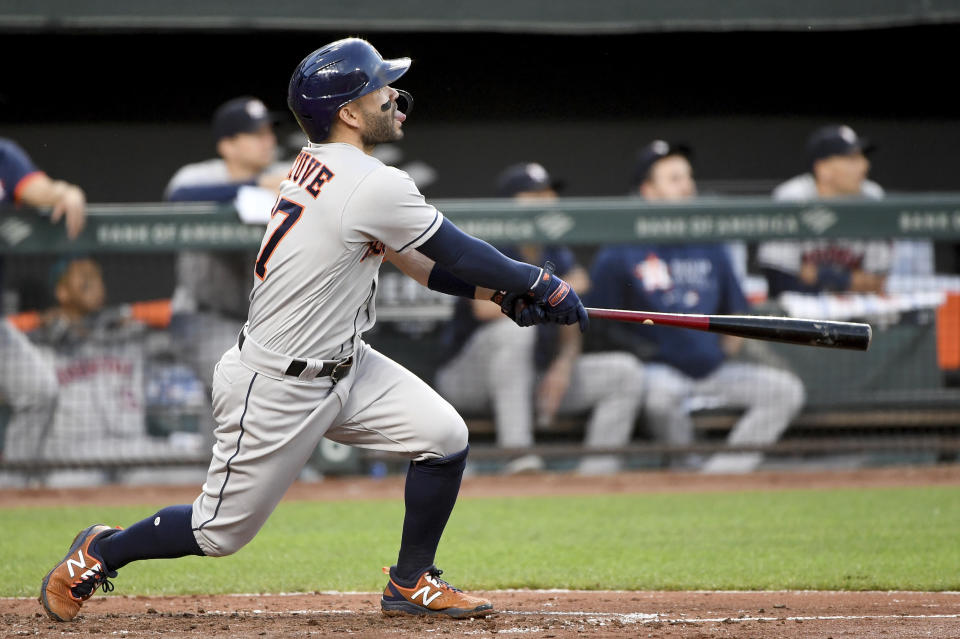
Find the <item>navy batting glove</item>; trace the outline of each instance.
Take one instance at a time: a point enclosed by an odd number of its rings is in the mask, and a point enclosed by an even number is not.
[[[500,305],[502,313],[508,317],[518,325],[524,327],[545,323],[549,321],[540,306],[534,302],[529,293],[509,293],[505,291],[498,291],[490,299]]]
[[[548,321],[561,324],[570,324],[579,323],[581,332],[585,332],[589,325],[588,315],[579,297],[568,283],[553,274],[553,265],[548,261],[541,272],[537,282],[531,288],[530,293]]]

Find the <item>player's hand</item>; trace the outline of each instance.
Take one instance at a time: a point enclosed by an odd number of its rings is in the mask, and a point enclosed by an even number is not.
[[[524,327],[545,323],[549,321],[540,306],[536,304],[529,293],[517,294],[498,290],[490,299],[501,306],[501,312],[517,324]]]
[[[71,240],[76,238],[84,228],[86,212],[86,200],[84,192],[78,187],[73,185],[68,185],[56,201],[52,210],[51,221],[56,224],[64,217],[68,236]]]
[[[541,308],[548,321],[561,324],[570,324],[579,323],[581,332],[585,332],[589,325],[588,315],[578,295],[568,283],[553,274],[552,264],[547,261],[536,284],[531,288],[530,292],[537,306]]]

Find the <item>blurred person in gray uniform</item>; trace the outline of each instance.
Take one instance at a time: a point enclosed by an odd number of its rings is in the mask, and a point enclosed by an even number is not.
[[[458,299],[453,320],[446,328],[447,360],[438,371],[435,384],[440,393],[458,409],[481,411],[493,408],[498,446],[506,448],[526,448],[534,445],[534,420],[546,427],[559,414],[575,414],[590,410],[584,443],[587,448],[616,446],[629,439],[642,397],[644,368],[630,353],[582,353],[582,336],[577,326],[538,325],[535,330],[525,330],[503,315],[498,305],[489,301]],[[506,168],[497,179],[497,195],[535,204],[556,201],[558,184],[539,163],[521,163]],[[590,286],[589,276],[567,247],[526,244],[501,248],[507,256],[532,263],[554,262],[556,274],[564,279],[582,296]],[[585,455],[577,469],[581,474],[605,474],[621,470],[623,460],[613,455]],[[544,462],[538,455],[524,455],[510,461],[504,470],[508,473],[543,470]]]
[[[51,287],[58,305],[42,316],[39,327],[28,334],[40,353],[45,367],[55,375],[59,386],[59,395],[51,425],[18,423],[10,425],[6,434],[5,458],[11,461],[34,459],[61,461],[179,459],[185,450],[162,439],[148,436],[146,427],[144,369],[150,352],[147,327],[130,318],[128,307],[105,307],[106,291],[99,265],[89,257],[63,258],[54,264],[50,273]],[[103,483],[111,477],[103,470],[53,471],[45,474],[44,483],[51,486],[72,486]],[[33,433],[44,431],[42,440],[36,443]],[[129,472],[112,478],[128,478]],[[196,470],[189,479],[196,480]]]
[[[769,241],[760,243],[756,261],[766,277],[770,298],[788,290],[804,293],[842,292],[884,293],[888,274],[924,276],[933,274],[933,249],[930,241],[818,239],[798,241]],[[885,196],[883,187],[867,178],[870,167],[869,155],[877,148],[870,140],[861,137],[847,125],[830,125],[816,129],[808,139],[806,149],[809,171],[790,179],[775,188],[772,195],[775,200],[799,202],[814,200],[849,199],[879,200]]]
[[[237,335],[247,316],[252,280],[250,270],[257,257],[257,248],[249,251],[182,251],[178,256],[176,266],[176,287],[173,297],[173,316],[171,331],[182,349],[181,356],[193,369],[209,390],[215,365],[225,351],[235,344]],[[167,201],[194,201],[233,202],[243,186],[256,186],[276,192],[289,167],[276,162],[277,141],[273,131],[271,115],[261,100],[245,96],[227,101],[214,112],[212,126],[219,158],[187,165],[178,170],[171,179],[165,191]]]
[[[45,363],[26,337],[0,316],[0,401],[9,405],[12,410],[7,430],[22,433],[16,449],[3,451],[4,458],[20,455],[37,456],[56,405],[58,388],[54,371]],[[81,188],[65,181],[51,178],[36,167],[26,152],[12,140],[0,137],[0,207],[6,204],[26,205],[42,208],[51,207],[51,221],[55,223],[63,219],[69,239],[75,239],[85,226],[86,210],[86,196]],[[3,259],[0,257],[0,283],[2,279]]]

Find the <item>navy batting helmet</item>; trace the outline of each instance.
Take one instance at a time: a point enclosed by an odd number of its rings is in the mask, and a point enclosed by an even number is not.
[[[328,137],[333,120],[340,108],[354,100],[388,85],[400,77],[410,68],[411,58],[384,60],[370,42],[357,38],[347,38],[329,44],[311,53],[298,65],[291,78],[288,91],[288,105],[303,130],[312,142],[322,142]]]

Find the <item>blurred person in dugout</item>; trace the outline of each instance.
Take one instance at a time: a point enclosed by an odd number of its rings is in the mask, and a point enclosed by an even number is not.
[[[792,372],[735,358],[743,345],[740,338],[684,329],[611,322],[602,327],[607,348],[625,349],[643,360],[645,367],[644,423],[659,442],[686,446],[695,440],[690,412],[701,407],[733,407],[745,409],[728,436],[729,445],[761,445],[775,442],[802,407],[805,393],[802,383]],[[590,275],[593,286],[587,297],[591,306],[674,313],[717,314],[740,314],[749,308],[724,245],[717,243],[692,244],[625,244],[602,247],[597,253]],[[643,148],[637,156],[638,192],[648,201],[665,203],[687,201],[697,194],[688,148],[657,140]],[[681,466],[699,467],[705,472],[750,472],[762,462],[763,455],[755,452],[723,452],[702,460],[690,455],[679,462]]]
[[[773,298],[787,291],[806,293],[835,292],[885,293],[888,275],[922,277],[934,274],[934,256],[932,242],[924,240],[896,240],[819,239],[795,241],[769,241],[760,243],[757,253],[757,263],[767,280],[769,297]],[[869,155],[877,148],[870,140],[861,137],[847,125],[829,125],[817,129],[810,136],[806,145],[808,172],[794,177],[776,187],[772,193],[774,200],[802,202],[813,200],[859,199],[878,200],[885,196],[881,186],[867,178],[870,167]]]
[[[80,256],[60,259],[49,269],[49,284],[57,306],[41,314],[23,314],[16,319],[34,324],[28,333],[46,370],[55,375],[59,389],[52,420],[10,424],[6,434],[6,458],[12,460],[34,459],[65,460],[108,458],[114,460],[180,458],[188,447],[195,451],[199,442],[195,439],[175,445],[162,438],[148,437],[145,412],[145,369],[150,350],[147,325],[134,316],[127,305],[106,306],[107,295],[100,267],[92,258]],[[112,477],[104,470],[48,471],[42,481],[49,486],[95,485],[111,480],[130,480],[137,472]]]
[[[3,318],[0,309],[0,401],[12,409],[6,430],[24,433],[24,439],[16,445],[23,449],[9,449],[5,446],[2,455],[6,460],[13,456],[36,456],[45,430],[49,425],[56,403],[58,388],[55,372],[44,363],[40,355],[26,337]],[[26,205],[39,208],[52,208],[51,221],[57,223],[63,219],[69,239],[75,239],[84,227],[86,211],[86,198],[84,192],[77,186],[64,181],[51,178],[35,166],[25,151],[12,140],[0,137],[0,211],[7,204]],[[0,283],[2,283],[3,258],[0,258]]]
[[[643,388],[643,367],[628,353],[581,354],[581,334],[577,326],[538,325],[535,330],[524,329],[503,315],[497,304],[484,300],[458,300],[454,317],[446,329],[447,360],[439,369],[435,380],[438,391],[459,410],[484,411],[492,408],[499,447],[524,449],[534,444],[534,421],[546,428],[558,414],[575,414],[590,410],[584,443],[587,448],[615,446],[628,438],[636,417]],[[524,163],[507,167],[497,179],[497,195],[533,204],[556,200],[558,184],[539,163]],[[501,248],[506,255],[535,264],[552,261],[558,274],[582,296],[590,286],[588,276],[567,247],[523,244]],[[586,455],[576,469],[583,474],[604,474],[619,471],[622,460],[612,455]],[[538,455],[522,455],[510,461],[504,470],[509,473],[543,470],[544,462]]]
[[[223,353],[236,343],[238,332],[246,320],[256,254],[254,249],[249,251],[181,251],[176,262],[176,286],[172,300],[173,312],[171,331],[181,350],[180,356],[209,389],[212,382],[213,369]],[[167,185],[164,198],[169,201],[210,201],[224,203],[234,202],[243,187],[259,187],[276,193],[289,168],[276,162],[277,141],[273,131],[272,116],[262,101],[252,97],[238,97],[221,105],[214,113],[212,127],[219,158],[186,165],[178,170]]]

